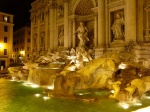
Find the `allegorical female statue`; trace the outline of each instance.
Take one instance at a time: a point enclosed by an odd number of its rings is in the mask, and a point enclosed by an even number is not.
[[[64,44],[64,28],[62,27],[60,32],[59,35],[58,42],[59,40],[59,46],[63,46]]]
[[[112,32],[113,30],[114,39],[112,40],[123,40],[124,38],[124,28],[123,30],[124,20],[122,16],[121,18],[121,16],[118,12],[116,15],[116,18],[111,28]]]

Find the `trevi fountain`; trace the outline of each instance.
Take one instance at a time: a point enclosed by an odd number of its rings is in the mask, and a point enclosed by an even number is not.
[[[14,107],[10,106],[10,110],[16,108],[22,109],[20,112],[29,112],[28,107],[33,112],[84,112],[82,111],[91,112],[150,112],[150,105],[150,56],[149,52],[150,44],[149,14],[150,10],[150,2],[147,0],[75,0],[63,0],[63,5],[61,5],[61,0],[56,1],[52,0],[52,3],[45,6],[45,12],[46,18],[45,23],[37,20],[39,22],[34,21],[36,17],[36,13],[39,16],[42,10],[37,11],[36,2],[32,3],[31,16],[31,24],[33,40],[32,53],[33,57],[29,60],[23,62],[24,66],[10,67],[8,68],[9,74],[8,78],[19,83],[12,82],[8,87],[13,87],[10,92],[11,94],[12,102],[15,101],[20,102]],[[35,99],[27,95],[34,94],[32,93],[39,90],[37,89],[34,91],[27,86],[39,87],[42,92],[34,95],[39,99]],[[19,108],[20,105],[26,105],[27,108]],[[35,42],[41,39],[46,39],[38,43]],[[10,103],[11,99],[7,104],[14,105],[16,103]],[[42,93],[43,97],[44,101],[40,100]],[[23,83],[26,87],[19,87]],[[2,109],[7,110],[4,105]],[[59,10],[55,10],[57,5]],[[47,40],[49,36],[51,40]],[[18,92],[15,88],[19,88]],[[48,26],[50,22],[51,26]],[[67,38],[69,34],[70,38]],[[4,91],[8,91],[5,88]],[[14,93],[14,92],[16,92],[16,97]],[[50,16],[49,14],[54,14]],[[50,35],[48,30],[50,30]],[[4,104],[7,102],[1,103]]]
[[[88,36],[86,33],[86,29],[81,22],[79,27],[76,32],[79,39],[80,40],[76,49],[73,48],[69,50],[57,51],[52,53],[49,51],[44,55],[39,57],[33,61],[24,62],[24,66],[20,67],[8,67],[10,77],[15,80],[23,80],[30,83],[43,87],[43,91],[47,94],[47,99],[52,97],[57,98],[68,98],[72,100],[82,100],[80,101],[91,103],[100,101],[102,99],[108,99],[120,102],[123,108],[127,109],[132,102],[142,105],[140,102],[141,99],[146,98],[148,99],[150,92],[150,77],[149,60],[143,59],[137,57],[134,51],[135,47],[140,47],[132,41],[126,43],[123,49],[119,51],[107,52],[102,56],[97,58],[93,58],[92,49],[87,49],[86,42],[88,42]],[[95,96],[95,93],[99,94],[104,91],[106,94],[95,97],[84,97],[84,95],[90,94]],[[120,38],[119,36],[115,38]]]

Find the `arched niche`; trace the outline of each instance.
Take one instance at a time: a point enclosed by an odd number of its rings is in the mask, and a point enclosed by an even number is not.
[[[79,25],[80,22],[82,21],[87,28],[88,30],[88,38],[90,39],[90,43],[86,43],[89,45],[87,46],[92,46],[93,43],[92,43],[94,39],[94,15],[92,9],[96,7],[96,1],[94,0],[77,0],[73,7],[72,14],[70,17],[71,17],[72,21],[74,21],[74,26],[73,24],[74,28],[72,28],[76,30]],[[76,34],[74,38],[75,46],[79,45],[78,44],[79,39],[78,41]],[[75,32],[74,30],[73,32]]]

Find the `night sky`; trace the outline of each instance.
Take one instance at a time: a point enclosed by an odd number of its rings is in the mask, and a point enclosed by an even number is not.
[[[31,9],[31,2],[36,1],[34,0],[0,0],[0,12],[2,12],[14,15],[14,31],[26,25],[26,24],[30,24],[30,14],[29,10]]]

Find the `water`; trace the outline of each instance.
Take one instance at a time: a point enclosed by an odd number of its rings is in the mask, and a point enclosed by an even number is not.
[[[145,107],[150,105],[150,99],[145,99],[141,100],[141,104],[143,105],[136,106],[138,105],[133,105],[126,109],[122,107],[118,104],[118,101],[106,98],[105,98],[108,94],[108,92],[106,91],[101,91],[95,90],[97,91],[92,90],[84,91],[76,91],[77,95],[78,96],[74,99],[75,98],[53,98],[55,97],[48,98],[46,93],[43,93],[43,87],[34,88],[30,86],[25,86],[23,82],[12,81],[4,79],[0,79],[0,112],[130,112],[139,108]],[[91,98],[89,99],[97,98],[97,100],[95,101],[86,101],[86,98]]]

